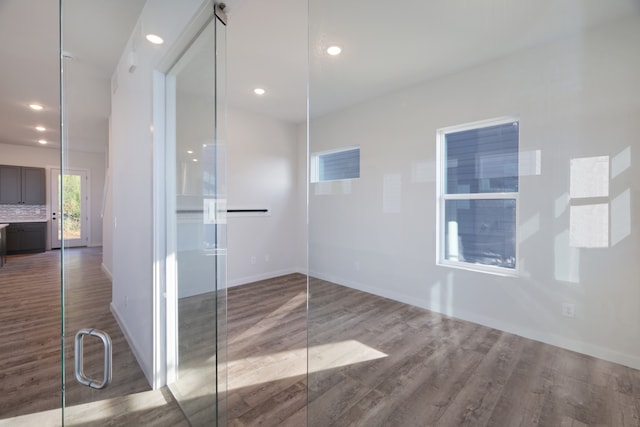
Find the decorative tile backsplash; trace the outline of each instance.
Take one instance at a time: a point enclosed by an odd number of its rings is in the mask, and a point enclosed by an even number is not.
[[[22,205],[0,204],[0,223],[4,222],[19,221],[27,221],[40,220],[45,221],[47,220],[46,205]]]

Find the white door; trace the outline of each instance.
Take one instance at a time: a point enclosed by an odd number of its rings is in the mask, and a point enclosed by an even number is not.
[[[52,222],[51,233],[51,249],[59,249],[64,241],[64,247],[86,246],[88,239],[87,227],[88,217],[88,174],[86,170],[79,170],[67,169],[62,176],[60,169],[51,169],[50,184]],[[64,209],[60,208],[62,203]]]

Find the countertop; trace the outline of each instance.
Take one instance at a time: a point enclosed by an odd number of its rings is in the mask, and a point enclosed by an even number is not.
[[[2,223],[4,224],[0,224],[0,229],[2,229],[8,226],[10,224]]]
[[[25,220],[0,220],[0,223],[4,224],[21,223],[28,223],[45,222],[49,222],[45,219],[27,219]]]

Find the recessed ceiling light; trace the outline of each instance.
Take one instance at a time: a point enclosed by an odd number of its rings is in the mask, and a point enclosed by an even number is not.
[[[263,95],[267,92],[264,89],[260,88],[255,88],[254,91],[255,94],[259,95]]]
[[[41,140],[38,140],[38,144],[39,143],[43,145],[47,144],[47,141],[43,139],[39,139]]]
[[[159,36],[154,34],[147,34],[146,37],[147,40],[153,44],[154,44],[158,45],[163,44],[164,40]]]
[[[198,159],[195,159],[194,157],[193,162],[198,162]]]
[[[193,154],[193,150],[187,150],[188,155],[189,154]]]
[[[46,128],[43,126],[36,126],[35,128],[37,131],[42,132],[46,131]]]
[[[330,55],[335,56],[340,54],[342,50],[339,46],[331,46],[327,49],[327,53]]]
[[[44,107],[38,104],[33,103],[35,104],[30,104],[29,107],[34,110],[38,111],[43,110]]]

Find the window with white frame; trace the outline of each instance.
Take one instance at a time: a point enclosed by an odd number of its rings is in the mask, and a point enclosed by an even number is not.
[[[310,176],[311,182],[318,182],[360,178],[360,147],[348,147],[324,152],[312,153],[310,161]]]
[[[491,272],[516,273],[517,241],[516,237],[519,176],[519,120],[516,116],[503,118],[438,129],[439,182],[438,207],[438,264]]]

